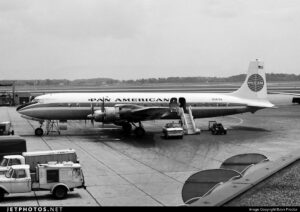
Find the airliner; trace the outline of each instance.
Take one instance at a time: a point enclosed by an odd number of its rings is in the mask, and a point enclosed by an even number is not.
[[[257,60],[250,62],[247,75],[245,81],[239,89],[230,93],[151,93],[131,92],[107,93],[103,92],[99,93],[55,93],[42,95],[35,98],[32,102],[19,106],[17,110],[23,118],[40,122],[40,127],[35,129],[35,135],[40,136],[44,135],[43,126],[44,121],[49,122],[56,121],[65,122],[68,120],[86,120],[90,119],[94,122],[111,123],[122,127],[125,132],[131,132],[134,126],[134,133],[138,136],[142,136],[146,133],[141,121],[161,119],[180,119],[179,114],[171,108],[175,107],[182,108],[187,112],[187,107],[191,108],[191,111],[194,118],[202,118],[222,116],[251,112],[253,113],[261,109],[274,107],[274,105],[267,100],[267,86],[263,63]]]

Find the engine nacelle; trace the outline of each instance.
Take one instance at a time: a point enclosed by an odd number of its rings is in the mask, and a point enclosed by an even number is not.
[[[96,110],[94,113],[94,119],[96,122],[111,123],[116,122],[114,121],[119,120],[120,116],[119,112],[119,108],[117,107],[104,107],[104,111],[100,110]]]

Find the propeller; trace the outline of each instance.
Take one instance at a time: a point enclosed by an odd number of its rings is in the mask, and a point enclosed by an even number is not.
[[[91,122],[94,127],[94,107],[92,102],[91,104]]]
[[[95,116],[95,111],[93,103],[91,103],[91,112],[88,116],[88,117],[91,121],[92,125],[94,126]],[[104,125],[105,116],[104,118],[105,111],[105,98],[103,97],[101,108],[102,118],[101,123],[102,121],[102,128]]]
[[[101,110],[104,115],[105,109],[105,98],[103,97]],[[103,114],[102,119],[102,129],[104,126],[104,118],[105,118]]]
[[[88,115],[88,117],[91,121],[91,122],[94,127],[94,118],[95,120],[94,113],[94,107],[92,102],[91,104],[91,114]]]

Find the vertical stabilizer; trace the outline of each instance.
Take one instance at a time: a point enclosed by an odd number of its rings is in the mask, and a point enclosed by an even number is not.
[[[232,95],[243,98],[250,99],[267,99],[267,91],[266,78],[264,70],[264,63],[257,60],[255,61],[250,62],[248,72],[245,80],[242,86],[236,91],[232,93]]]

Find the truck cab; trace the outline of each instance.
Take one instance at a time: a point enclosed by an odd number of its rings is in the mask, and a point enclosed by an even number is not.
[[[4,156],[0,164],[0,175],[4,175],[9,169],[10,167],[14,165],[18,165],[25,164],[25,160],[23,156],[19,155],[6,155],[8,156]]]
[[[6,194],[7,193],[23,193],[30,192],[31,190],[31,179],[29,169],[29,165],[13,165],[5,174],[0,176],[0,189],[4,190]],[[1,198],[1,193],[0,196]]]

